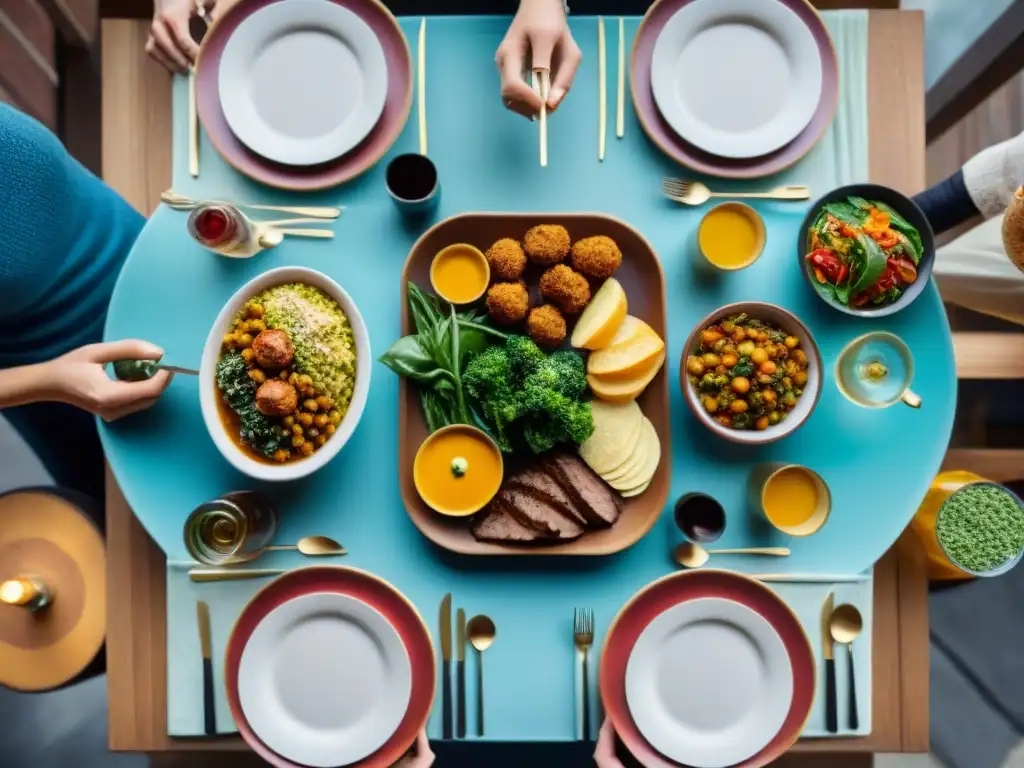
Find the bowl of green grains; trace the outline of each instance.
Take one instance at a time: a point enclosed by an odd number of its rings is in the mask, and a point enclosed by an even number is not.
[[[938,510],[936,521],[936,536],[943,551],[950,561],[965,572],[978,577],[992,577],[1004,574],[1018,564],[1024,554],[1024,503],[1018,496],[999,484],[990,482],[975,482],[964,486],[949,496]]]

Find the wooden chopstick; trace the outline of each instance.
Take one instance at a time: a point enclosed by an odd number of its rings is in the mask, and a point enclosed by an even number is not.
[[[616,132],[616,137],[621,139],[624,135],[624,102],[625,60],[625,45],[624,18],[620,16],[618,20],[618,58],[617,91]]]
[[[199,174],[198,121],[196,98],[195,67],[190,65],[188,73],[188,99],[189,141],[189,173],[194,178],[198,178]]]
[[[426,38],[426,20],[423,16],[419,30],[417,59],[418,117],[419,141],[419,151],[421,155],[427,156],[427,128],[426,117],[425,84]]]
[[[607,125],[606,49],[605,28],[603,16],[598,16],[598,64],[599,98],[599,118],[598,155],[599,161],[603,161],[605,156]]]
[[[540,123],[540,163],[541,167],[546,167],[548,163],[547,109],[546,103],[548,98],[550,86],[550,72],[546,69],[542,69],[534,73],[535,82],[539,71],[539,95],[541,100]]]

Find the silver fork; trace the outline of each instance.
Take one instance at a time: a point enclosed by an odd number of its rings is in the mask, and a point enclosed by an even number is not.
[[[589,709],[589,685],[588,662],[589,650],[593,642],[594,616],[592,609],[574,609],[574,642],[577,652],[582,658],[582,693],[583,741],[591,741],[591,736]]]

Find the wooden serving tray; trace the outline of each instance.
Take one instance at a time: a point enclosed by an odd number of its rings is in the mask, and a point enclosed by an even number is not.
[[[619,552],[641,539],[655,523],[666,502],[671,480],[669,389],[666,364],[637,401],[658,432],[662,451],[661,462],[649,488],[642,495],[626,500],[620,519],[610,528],[586,533],[572,542],[557,544],[503,544],[479,542],[471,535],[468,518],[449,518],[432,511],[421,499],[413,482],[413,464],[416,452],[428,434],[416,388],[402,377],[399,392],[399,477],[402,496],[410,518],[423,535],[440,547],[463,554],[486,555],[602,555]],[[456,216],[442,221],[425,233],[414,245],[405,264],[400,289],[403,335],[413,332],[405,287],[410,280],[430,292],[429,268],[435,253],[453,243],[469,243],[485,251],[492,243],[504,237],[520,239],[530,227],[540,224],[560,224],[566,227],[574,240],[595,235],[607,235],[616,241],[624,254],[623,264],[615,274],[627,293],[630,313],[644,320],[667,341],[665,284],[661,265],[650,243],[639,232],[619,219],[599,214],[509,214],[477,213]]]

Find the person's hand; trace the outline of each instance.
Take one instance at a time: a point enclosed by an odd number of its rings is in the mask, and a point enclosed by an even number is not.
[[[610,719],[606,719],[601,727],[595,749],[594,756],[595,765],[599,768],[624,768],[623,764],[617,757],[615,752],[616,734],[614,728]]]
[[[569,30],[562,0],[521,0],[518,11],[496,53],[495,60],[501,76],[501,96],[506,107],[530,119],[540,112],[541,98],[523,79],[524,71],[540,68],[550,69],[550,88],[546,107],[552,111],[556,109],[571,86],[582,57],[581,53]]]
[[[195,60],[199,50],[198,44],[194,41],[189,28],[190,19],[197,14],[196,0],[154,0],[154,17],[145,49],[148,55],[171,72],[184,73]],[[207,12],[213,12],[216,0],[206,0],[204,5]]]
[[[394,768],[428,768],[434,764],[435,756],[430,747],[425,730],[421,730],[418,734],[414,745],[409,754],[405,755],[396,763]]]
[[[70,404],[96,415],[109,422],[152,406],[171,380],[171,374],[161,369],[150,379],[140,382],[128,382],[112,380],[105,370],[105,364],[124,359],[159,360],[164,353],[159,347],[144,341],[126,340],[115,342],[87,345],[74,350],[43,365],[44,386],[49,399]]]

